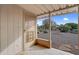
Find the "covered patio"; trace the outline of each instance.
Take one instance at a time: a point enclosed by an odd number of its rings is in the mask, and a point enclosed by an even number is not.
[[[0,33],[1,31],[0,38],[0,53],[1,55],[4,54],[2,55],[7,54],[11,54],[9,55],[13,54],[28,55],[73,55],[72,53],[62,50],[57,49],[53,47],[53,40],[50,38],[52,38],[51,35],[52,37],[51,32],[51,16],[62,15],[69,13],[75,12],[75,13],[79,14],[79,6],[78,4],[19,4],[15,5],[0,5],[0,14],[1,12],[0,17],[1,17],[0,20],[1,24],[0,22]],[[49,23],[48,38],[47,40],[42,38],[38,38],[37,21],[39,19],[44,19],[42,18],[47,18]],[[76,49],[75,51],[79,51],[79,15],[78,16],[78,39]],[[58,48],[61,44],[61,42],[59,39],[58,42]]]
[[[56,54],[58,53],[58,54],[62,54],[63,53],[63,54],[69,54],[69,52],[63,51],[61,52],[61,50],[58,50],[53,48],[53,43],[52,43],[52,39],[51,39],[51,16],[56,16],[56,15],[63,15],[68,13],[72,13],[72,12],[78,13],[78,9],[79,8],[78,5],[75,4],[69,4],[69,5],[68,4],[60,4],[61,5],[53,4],[53,5],[52,4],[45,4],[43,5],[42,3],[41,5],[18,5],[20,6],[26,10],[27,10],[32,13],[36,16],[36,20],[35,20],[35,32],[32,32],[32,35],[30,33],[31,33],[31,31],[33,31],[33,30],[29,31],[27,29],[26,31],[28,31],[29,32],[30,36],[29,36],[29,39],[27,39],[26,38],[24,39],[25,42],[27,40],[27,43],[24,43],[24,50],[27,50],[28,51],[28,54],[46,54],[47,53],[47,54],[52,54],[52,55],[56,53]],[[49,35],[48,35],[48,40],[46,40],[42,38],[38,38],[38,35],[37,35],[37,25],[36,22],[39,19],[47,18],[49,22],[49,26],[50,26],[50,28],[49,28]],[[58,43],[60,46],[62,43],[60,42],[60,39]],[[77,46],[77,50],[78,50],[79,42]],[[34,36],[33,36],[34,34],[35,33],[35,39],[33,39],[34,38]],[[30,38],[32,36],[32,40]],[[26,46],[28,44],[28,47]],[[26,20],[26,22],[28,21]],[[40,46],[38,46],[39,44]],[[48,51],[49,53],[47,53]],[[25,36],[26,37],[26,35]],[[28,41],[28,40],[30,40]],[[64,50],[62,49],[62,50]],[[44,51],[44,50],[46,50]],[[25,21],[24,21],[25,22]],[[28,26],[27,26],[28,27]],[[27,34],[28,35],[28,34]],[[68,38],[69,39],[69,38]],[[78,39],[79,40],[79,39]],[[41,47],[42,46],[42,47]],[[47,52],[46,52],[47,51]],[[57,51],[58,51],[58,52]],[[46,53],[45,53],[46,52]],[[55,53],[54,53],[55,52]],[[57,53],[56,52],[57,52]],[[65,53],[64,53],[65,52]]]

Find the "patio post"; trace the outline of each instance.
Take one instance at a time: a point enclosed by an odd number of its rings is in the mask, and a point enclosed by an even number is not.
[[[22,24],[22,51],[24,52],[25,51],[24,40],[24,25],[25,17],[23,17]],[[23,16],[26,16],[24,14],[24,10],[23,12]]]
[[[38,36],[37,33],[37,19],[36,17],[35,24],[35,40]]]
[[[49,10],[49,18],[48,16],[49,22],[49,36],[50,44],[50,48],[52,48],[52,44],[51,35],[51,14]]]
[[[79,15],[78,16],[78,50],[79,48]],[[79,6],[78,6],[77,10],[77,14],[79,14]]]

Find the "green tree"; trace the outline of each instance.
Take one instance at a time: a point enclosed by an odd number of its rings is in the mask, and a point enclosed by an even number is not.
[[[62,25],[59,25],[58,29],[62,32],[66,32],[74,30],[72,29],[77,29],[78,24],[74,23],[67,23],[64,25],[60,24]]]
[[[43,22],[43,28],[46,29],[44,30],[49,29],[50,25],[48,18],[47,20],[46,18]],[[51,20],[51,30],[56,29],[57,24],[55,22]]]
[[[77,29],[78,29],[78,24],[74,23],[67,23],[64,25],[70,27],[70,30]]]
[[[50,20],[46,19],[44,20],[43,21],[43,28],[44,30],[49,29],[50,23],[49,25],[49,21]]]
[[[61,32],[68,32],[70,28],[71,27],[66,26],[61,24],[58,28]]]

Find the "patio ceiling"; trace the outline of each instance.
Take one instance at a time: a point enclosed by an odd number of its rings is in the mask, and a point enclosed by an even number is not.
[[[37,16],[42,16],[40,15],[47,16],[49,13],[50,11],[51,15],[57,15],[71,12],[75,12],[77,10],[76,7],[78,5],[74,4],[19,4],[19,6],[32,13]]]

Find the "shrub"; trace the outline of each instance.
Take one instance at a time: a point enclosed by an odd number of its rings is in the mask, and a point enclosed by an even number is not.
[[[70,32],[76,34],[78,33],[78,29],[74,29]]]
[[[46,31],[46,30],[42,32],[44,33],[49,33]]]

